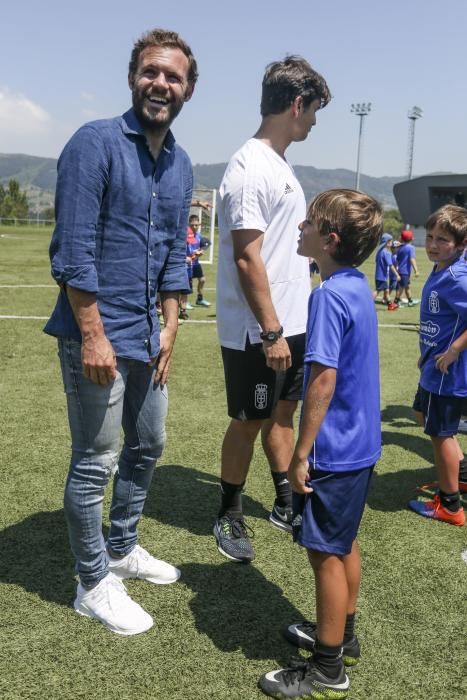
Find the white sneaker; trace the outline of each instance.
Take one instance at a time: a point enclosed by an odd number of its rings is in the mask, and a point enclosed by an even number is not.
[[[123,583],[112,573],[110,573],[93,588],[89,590],[78,584],[77,593],[73,608],[81,615],[96,619],[110,630],[118,634],[129,636],[145,632],[153,626],[153,619],[142,607],[130,598]]]
[[[138,545],[136,545],[131,552],[121,559],[116,559],[109,557],[109,569],[117,576],[121,579],[129,579],[127,578],[142,579],[157,584],[170,584],[176,582],[179,578],[181,574],[180,570],[170,564],[152,557],[145,549]]]

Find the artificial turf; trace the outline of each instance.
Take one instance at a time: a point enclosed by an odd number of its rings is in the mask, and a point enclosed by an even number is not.
[[[220,445],[227,422],[222,370],[214,324],[184,324],[179,330],[169,383],[170,401],[167,447],[156,472],[140,528],[140,544],[181,568],[183,578],[174,586],[155,586],[145,582],[127,582],[130,593],[155,619],[155,627],[145,635],[128,638],[113,635],[96,622],[78,617],[71,607],[76,585],[62,507],[62,494],[69,456],[68,424],[54,340],[42,333],[43,320],[0,319],[1,396],[0,547],[0,697],[6,700],[35,698],[125,700],[254,700],[263,696],[255,685],[260,674],[283,665],[296,651],[280,635],[285,625],[313,615],[313,581],[303,551],[291,544],[289,537],[271,527],[267,519],[273,498],[273,487],[262,450],[257,448],[244,495],[245,514],[255,534],[256,562],[246,567],[225,560],[217,551],[211,531],[219,500],[218,474]],[[466,545],[465,530],[420,518],[405,509],[415,485],[433,478],[430,441],[415,424],[410,407],[417,383],[417,307],[390,312],[377,304],[381,359],[383,455],[377,467],[359,537],[364,563],[357,629],[362,647],[362,662],[350,672],[352,700],[415,700],[419,698],[465,698],[465,600],[467,567],[460,554]],[[52,284],[48,269],[47,250],[51,230],[9,228],[0,229],[0,284]],[[55,288],[0,288],[0,315],[47,316],[55,301]],[[420,277],[413,283],[416,297],[430,267],[422,249],[418,251]],[[213,321],[215,305],[190,311],[191,319]],[[206,266],[207,287],[215,287],[215,268]],[[371,261],[363,267],[372,279],[373,265]],[[206,297],[214,301],[214,291],[206,291]],[[460,442],[467,449],[466,435]]]

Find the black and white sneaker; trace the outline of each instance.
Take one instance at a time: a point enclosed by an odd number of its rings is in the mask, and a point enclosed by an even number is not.
[[[286,639],[296,646],[310,651],[314,651],[317,628],[316,622],[305,621],[299,623],[293,624],[287,627],[284,633]],[[343,661],[346,666],[353,666],[357,664],[360,658],[360,645],[357,637],[353,636],[351,639],[343,644]]]
[[[246,524],[242,518],[233,518],[226,514],[216,520],[213,530],[214,535],[216,539],[219,552],[229,559],[243,563],[251,562],[255,557],[255,553],[249,537],[248,531],[252,534],[252,530]]]
[[[276,670],[263,675],[258,682],[260,689],[268,696],[282,700],[293,698],[298,700],[312,698],[318,700],[334,699],[339,700],[347,698],[350,684],[343,665],[337,678],[333,679],[329,678],[316,666],[312,659],[300,661],[296,660],[290,668]]]
[[[275,502],[272,510],[269,516],[270,523],[280,530],[292,533],[292,526],[293,512],[291,506],[280,506]]]

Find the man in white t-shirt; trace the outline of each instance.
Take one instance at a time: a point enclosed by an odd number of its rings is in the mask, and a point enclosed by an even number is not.
[[[217,322],[224,366],[228,408],[231,420],[223,440],[221,463],[222,504],[214,528],[219,551],[230,559],[242,562],[252,561],[255,555],[243,517],[241,494],[248,472],[257,435],[261,431],[262,444],[269,463],[276,491],[276,498],[269,519],[276,527],[290,532],[292,519],[291,496],[287,473],[293,449],[293,415],[301,395],[303,372],[303,360],[308,298],[310,290],[308,261],[297,254],[297,227],[306,217],[306,204],[304,194],[292,168],[285,158],[285,151],[292,142],[303,141],[316,121],[316,111],[328,103],[331,96],[325,80],[301,57],[291,56],[268,66],[263,80],[261,107],[262,122],[258,131],[231,159],[220,186],[218,208],[220,240],[217,288]]]

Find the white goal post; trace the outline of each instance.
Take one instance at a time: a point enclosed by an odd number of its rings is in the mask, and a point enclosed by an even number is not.
[[[211,244],[202,257],[200,261],[203,264],[212,264],[214,259],[214,242],[216,207],[216,201],[217,189],[193,188],[192,201],[205,203],[209,206],[205,208],[201,206],[193,205],[190,210],[190,214],[196,214],[200,220],[200,235],[210,240]]]

